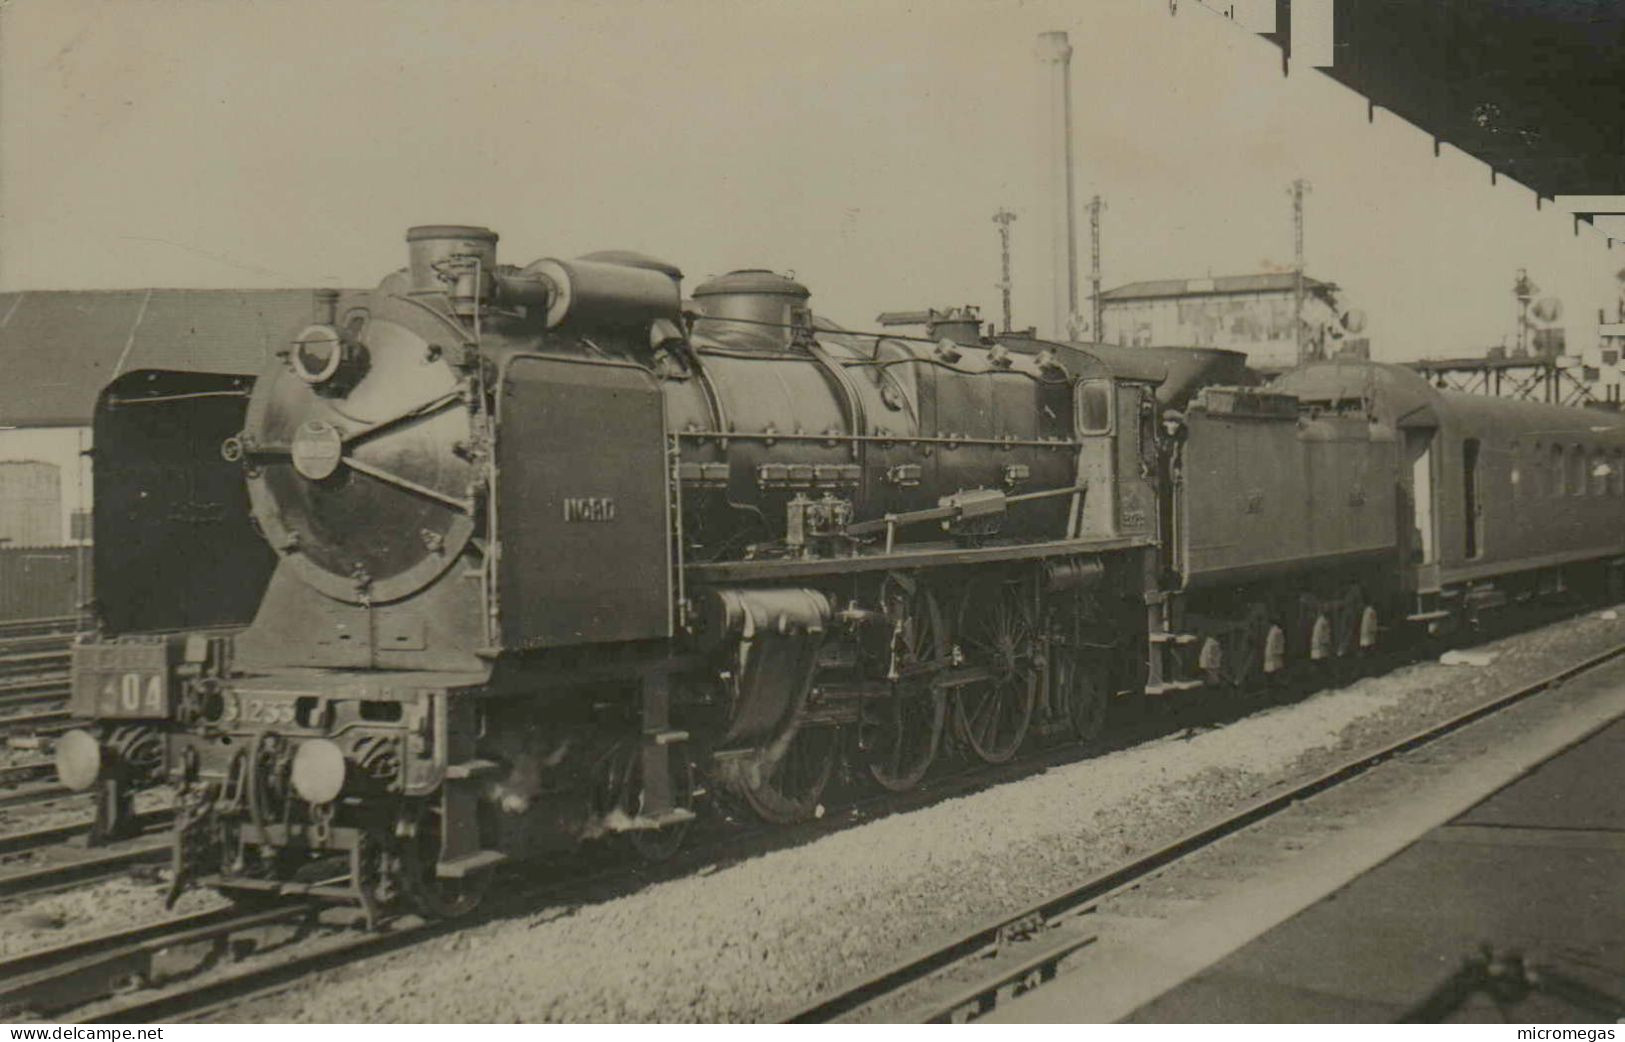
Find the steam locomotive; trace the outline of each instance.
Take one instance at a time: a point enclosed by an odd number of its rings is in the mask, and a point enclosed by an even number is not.
[[[625,251],[504,266],[486,228],[433,225],[408,231],[409,264],[369,293],[316,295],[313,319],[258,377],[147,371],[121,376],[100,397],[94,433],[99,636],[74,647],[72,712],[92,722],[57,743],[60,779],[96,794],[101,834],[125,828],[133,791],[168,782],[177,793],[172,894],[199,883],[237,895],[298,894],[357,902],[373,918],[403,907],[450,916],[474,907],[497,866],[614,836],[647,858],[670,854],[708,791],[778,823],[812,816],[838,763],[892,791],[917,785],[945,747],[993,764],[1015,757],[1030,737],[1094,739],[1113,698],[1155,699],[1198,688],[1249,687],[1291,666],[1357,654],[1400,625],[1444,627],[1505,602],[1620,573],[1624,423],[1610,414],[1446,394],[1398,367],[1364,363],[1310,364],[1267,387],[1249,386],[1236,354],[1118,349],[984,333],[973,311],[926,312],[927,337],[849,331],[813,313],[807,288],[772,271],[737,271],[703,282],[685,302],[676,267]]]

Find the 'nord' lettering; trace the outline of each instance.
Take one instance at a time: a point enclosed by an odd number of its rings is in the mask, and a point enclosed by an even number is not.
[[[611,497],[566,497],[563,501],[564,520],[568,523],[583,522],[609,522],[615,519],[615,503]]]

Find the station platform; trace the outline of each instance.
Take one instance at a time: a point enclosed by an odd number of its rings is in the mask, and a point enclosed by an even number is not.
[[[1125,1022],[1389,1022],[1401,1020],[1460,1022],[1599,1022],[1625,1014],[1625,723],[1620,721],[1546,763],[1364,875],[1131,1014]]]
[[[1300,884],[1293,874],[1251,885],[1264,896],[1229,913],[1168,930],[1153,943],[1098,944],[1093,963],[1014,1000],[988,1018],[1007,1022],[1250,1023],[1508,1022],[1521,1024],[1606,1023],[1625,1019],[1625,719],[1617,712],[1623,688],[1617,675],[1607,680],[1614,708],[1588,736],[1515,772],[1486,797],[1468,798],[1389,848],[1363,857],[1358,834],[1343,834],[1342,858],[1352,866],[1340,882],[1230,942],[1216,935],[1258,916],[1270,892]],[[1378,815],[1392,823],[1429,798],[1421,785]]]

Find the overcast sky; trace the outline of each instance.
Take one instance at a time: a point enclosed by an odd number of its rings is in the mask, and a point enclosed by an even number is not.
[[[739,266],[792,270],[811,287],[820,313],[862,327],[880,310],[975,302],[998,313],[996,208],[1015,209],[1017,322],[1044,323],[1048,243],[1042,195],[1042,87],[1033,40],[1044,29],[1071,32],[1080,196],[1106,195],[1105,282],[1249,272],[1291,266],[1290,179],[1309,177],[1309,274],[1341,283],[1370,315],[1374,350],[1388,359],[1470,353],[1511,335],[1513,274],[1522,265],[1569,309],[1571,338],[1591,339],[1595,308],[1615,298],[1613,274],[1625,259],[1514,184],[1491,188],[1487,169],[1383,114],[1370,126],[1363,102],[1318,74],[1282,78],[1278,50],[1189,2],[1172,18],[1167,0],[986,0],[702,0],[427,1],[11,0],[0,12],[0,289],[369,285],[404,262],[403,232],[412,223],[477,222],[499,230],[506,262],[620,247],[649,251],[683,266],[691,281]]]

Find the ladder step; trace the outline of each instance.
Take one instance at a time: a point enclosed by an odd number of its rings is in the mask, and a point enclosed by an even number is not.
[[[1204,686],[1204,682],[1200,680],[1186,680],[1184,681],[1173,681],[1145,686],[1145,695],[1154,696],[1191,690]]]
[[[645,732],[645,737],[654,741],[656,745],[669,745],[689,741],[690,735],[686,731],[666,729]]]
[[[684,808],[673,808],[665,812],[655,815],[641,815],[631,820],[625,827],[629,830],[638,830],[657,829],[679,824],[694,820],[696,816],[694,811]]]
[[[493,761],[481,759],[475,759],[447,765],[445,772],[445,778],[452,781],[471,779],[481,777],[501,770],[500,765]]]
[[[1194,634],[1159,631],[1149,633],[1149,642],[1155,644],[1171,643],[1178,645],[1187,645],[1197,641],[1198,637]]]
[[[1448,610],[1436,610],[1414,613],[1406,616],[1406,620],[1410,622],[1430,622],[1452,617],[1455,613]]]
[[[475,872],[494,867],[508,861],[508,855],[495,850],[482,850],[448,861],[437,862],[436,873],[438,877],[445,878],[461,879]]]

